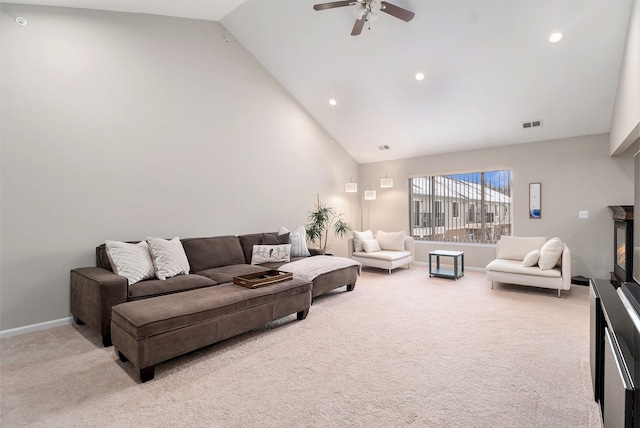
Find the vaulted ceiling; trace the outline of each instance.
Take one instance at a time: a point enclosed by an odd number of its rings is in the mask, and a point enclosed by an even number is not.
[[[376,21],[366,25],[360,36],[350,36],[357,5],[317,11],[311,6],[324,1],[304,0],[50,0],[30,1],[14,0],[10,2],[124,11],[219,21],[287,89],[327,132],[327,137],[336,140],[360,163],[609,132],[632,0],[391,0],[393,4],[415,12],[415,18],[408,23],[385,13],[379,13]],[[554,31],[564,34],[561,41],[552,44],[548,39]],[[523,127],[523,123],[541,121],[541,126]],[[424,80],[416,80],[415,73],[424,73]]]

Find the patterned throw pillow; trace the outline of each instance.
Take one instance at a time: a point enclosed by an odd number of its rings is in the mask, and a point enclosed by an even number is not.
[[[306,243],[306,232],[305,228],[301,224],[294,232],[290,232],[291,255],[291,257],[309,257],[310,253],[308,250]],[[285,234],[290,231],[285,228],[281,227],[279,231],[279,235]]]
[[[290,244],[281,244],[279,245],[253,245],[251,264],[254,265],[270,262],[290,262],[290,257],[292,245]]]
[[[130,286],[140,281],[156,277],[154,267],[147,243],[143,241],[137,244],[106,240],[105,242],[107,253],[113,272],[128,279],[128,285]]]
[[[170,240],[166,240],[161,238],[147,238],[147,242],[149,246],[157,278],[161,280],[165,280],[174,276],[181,274],[188,274],[190,270],[190,266],[179,237],[176,237]]]

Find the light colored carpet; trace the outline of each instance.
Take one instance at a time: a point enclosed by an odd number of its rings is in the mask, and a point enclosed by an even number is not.
[[[400,268],[391,275],[375,270],[365,270],[353,292],[347,293],[343,288],[316,299],[306,320],[295,321],[295,314],[264,327],[159,365],[154,380],[141,385],[132,366],[118,361],[112,348],[101,348],[99,338],[83,326],[66,326],[0,340],[1,426],[83,427],[101,426],[321,427],[600,427],[599,410],[592,397],[589,363],[589,318],[588,287],[575,286],[559,300],[555,291],[504,285],[492,290],[482,272],[468,272],[458,281],[430,278],[425,266],[414,266],[409,270]]]

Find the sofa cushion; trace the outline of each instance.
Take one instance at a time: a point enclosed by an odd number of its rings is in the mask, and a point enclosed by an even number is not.
[[[400,251],[404,251],[405,232],[391,232],[377,231],[376,238],[379,243],[382,250]]]
[[[367,240],[363,240],[362,242],[363,248],[366,253],[370,253],[375,252],[383,250],[382,249],[379,243],[376,239],[369,239]]]
[[[247,234],[238,236],[239,241],[242,249],[244,259],[246,264],[251,264],[253,246],[262,244],[263,238],[263,233],[255,233],[251,234]]]
[[[254,245],[253,250],[251,264],[256,265],[269,262],[289,262],[290,260],[291,244],[270,245],[266,245]]]
[[[374,239],[373,233],[369,230],[361,232],[359,231],[353,231],[354,252],[364,252],[363,245],[363,241],[366,240]]]
[[[262,233],[262,240],[261,244],[270,245],[290,244],[290,232],[281,234],[273,233]]]
[[[394,251],[383,250],[375,252],[370,253],[362,252],[354,253],[353,256],[361,257],[366,258],[371,258],[383,260],[392,261],[399,260],[412,255],[410,251]]]
[[[139,282],[134,287],[128,287],[128,299],[133,300],[167,294],[211,286],[217,283],[209,278],[197,275],[187,274],[185,275],[180,275],[164,280],[153,279]]]
[[[153,278],[155,277],[155,270],[149,249],[148,244],[144,241],[135,244],[116,241],[106,240],[105,245],[107,249],[107,253],[113,272],[118,275],[126,277],[130,286],[142,280]]]
[[[522,262],[523,266],[532,267],[532,266],[536,266],[538,262],[540,254],[540,250],[539,249],[535,249],[535,250],[530,251],[525,257]]]
[[[245,263],[243,252],[239,239],[235,236],[226,235],[224,236],[197,238],[189,238],[181,240],[190,265],[192,273],[221,266]]]
[[[188,274],[190,270],[189,263],[179,237],[176,237],[170,240],[159,238],[148,238],[147,240],[155,269],[156,277],[160,280],[164,280],[171,277],[182,274]]]
[[[529,275],[547,277],[561,277],[561,269],[557,269],[541,270],[538,266],[530,267],[523,266],[521,261],[517,260],[497,259],[488,264],[486,268],[487,271],[494,271],[508,273]]]
[[[522,261],[529,252],[535,249],[539,249],[543,246],[547,239],[546,237],[527,237],[501,236],[499,243],[499,249],[497,258],[502,259],[518,260]]]
[[[551,269],[557,265],[560,260],[564,246],[563,242],[559,238],[555,237],[545,243],[540,250],[540,256],[538,261],[538,265],[542,270],[546,270]]]
[[[196,274],[212,279],[219,284],[232,282],[234,276],[242,275],[266,271],[270,269],[268,268],[257,265],[250,265],[242,263],[244,264],[228,265],[196,272]]]

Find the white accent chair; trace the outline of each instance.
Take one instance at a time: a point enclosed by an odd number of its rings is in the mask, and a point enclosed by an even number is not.
[[[363,267],[373,267],[387,270],[390,275],[392,270],[399,267],[406,266],[409,268],[409,264],[413,262],[415,250],[415,242],[413,238],[409,236],[405,236],[404,241],[404,251],[384,250],[369,252],[361,251],[355,252],[354,238],[348,238],[348,256],[353,259],[361,263]]]
[[[560,242],[557,238],[547,241],[547,237],[522,237],[504,236],[496,243],[496,259],[488,264],[486,268],[486,279],[492,282],[492,289],[495,282],[556,289],[558,297],[561,297],[561,290],[569,290],[571,286],[571,252],[565,243],[556,244],[557,249],[555,255],[545,251],[553,241]],[[537,250],[539,258],[534,257]]]

